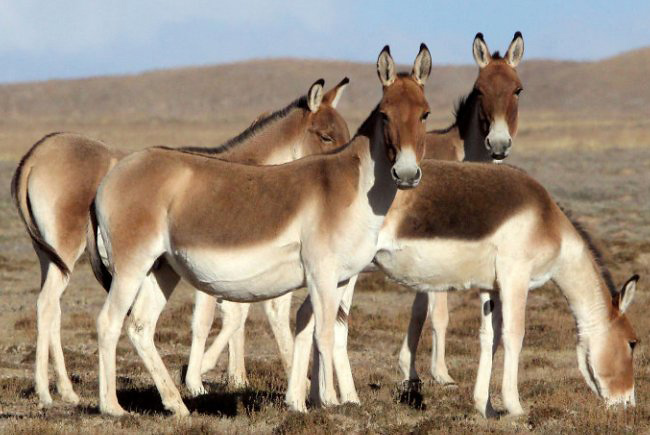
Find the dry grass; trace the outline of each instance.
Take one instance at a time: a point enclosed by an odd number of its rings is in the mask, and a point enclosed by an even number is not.
[[[425,328],[418,365],[425,384],[407,395],[401,389],[397,357],[410,312],[411,293],[378,274],[362,277],[351,314],[349,352],[362,405],[312,411],[305,415],[288,412],[283,404],[285,379],[276,348],[260,307],[252,309],[247,346],[250,387],[234,391],[224,383],[225,358],[207,378],[208,395],[194,400],[184,396],[192,418],[177,420],[166,415],[150,378],[126,337],[118,345],[118,382],[120,402],[134,414],[121,419],[104,418],[97,412],[97,357],[95,320],[106,293],[96,284],[86,262],[80,262],[64,298],[62,338],[67,365],[82,400],[77,408],[57,403],[51,409],[39,410],[33,387],[32,374],[35,351],[35,309],[39,282],[37,261],[9,197],[9,182],[16,160],[41,136],[53,130],[76,130],[132,150],[156,144],[217,144],[244,128],[258,113],[287,104],[320,75],[332,82],[347,74],[353,81],[340,106],[353,129],[377,99],[378,89],[372,66],[336,62],[260,61],[227,66],[156,72],[139,76],[23,85],[0,86],[0,268],[0,327],[6,333],[0,334],[0,433],[136,432],[299,433],[365,432],[380,433],[481,432],[650,432],[650,367],[646,339],[650,330],[650,319],[643,315],[649,300],[646,283],[650,270],[650,127],[645,115],[650,104],[648,89],[636,86],[638,77],[647,77],[649,53],[595,63],[529,62],[520,67],[526,93],[522,96],[521,121],[513,161],[543,183],[561,203],[574,211],[603,243],[617,283],[635,271],[643,277],[630,315],[641,339],[636,358],[637,408],[607,411],[582,380],[576,366],[574,324],[563,296],[551,285],[530,294],[526,338],[520,365],[520,392],[527,416],[489,421],[479,418],[470,401],[478,360],[478,298],[471,292],[450,295],[451,320],[447,346],[449,370],[459,383],[458,389],[443,388],[430,382],[428,371],[431,346],[430,328]],[[189,354],[192,290],[184,285],[174,294],[160,319],[156,340],[163,359],[177,381]],[[428,86],[433,113],[429,127],[441,127],[450,122],[451,101],[469,89],[476,73],[474,67],[437,67]],[[502,353],[497,354],[493,384],[495,407],[501,407],[499,393]],[[296,306],[305,296],[301,290],[294,299]]]
[[[637,348],[637,408],[608,412],[583,381],[576,367],[574,324],[566,303],[555,287],[548,286],[532,293],[529,300],[526,338],[520,366],[520,392],[527,416],[489,421],[480,418],[470,404],[478,356],[478,299],[474,293],[461,293],[450,296],[451,318],[448,345],[448,364],[459,385],[455,390],[433,384],[428,373],[431,332],[425,328],[418,365],[425,382],[419,390],[406,394],[401,389],[397,355],[406,328],[412,295],[379,274],[362,277],[350,320],[350,357],[363,406],[343,406],[302,415],[288,412],[283,404],[285,377],[261,308],[253,308],[247,343],[250,387],[233,391],[224,382],[225,358],[207,378],[209,394],[197,399],[185,398],[193,417],[177,421],[165,413],[151,379],[127,339],[123,337],[118,346],[118,381],[120,402],[134,414],[117,420],[100,416],[97,410],[97,356],[94,320],[106,295],[94,281],[86,263],[80,263],[63,301],[63,341],[67,364],[83,402],[76,408],[57,403],[52,409],[39,410],[32,383],[38,267],[33,253],[8,197],[8,182],[0,183],[0,214],[5,224],[0,233],[0,274],[4,302],[0,309],[1,324],[12,333],[0,335],[0,431],[22,433],[40,432],[65,433],[72,431],[103,432],[109,427],[116,432],[322,433],[343,432],[401,433],[538,431],[546,433],[567,432],[640,432],[650,430],[650,371],[645,340],[650,329],[650,321],[642,314],[649,299],[643,277],[650,276],[650,194],[647,189],[650,151],[637,149],[529,150],[521,148],[513,161],[526,169],[601,236],[618,283],[634,271],[642,275],[641,288],[630,316],[643,343]],[[156,339],[163,359],[177,380],[189,354],[192,291],[184,285],[172,298],[159,323]],[[498,352],[493,383],[496,408],[501,406],[499,395],[502,355]],[[9,180],[14,163],[0,163],[0,179]],[[302,290],[295,299],[296,306],[305,295]]]

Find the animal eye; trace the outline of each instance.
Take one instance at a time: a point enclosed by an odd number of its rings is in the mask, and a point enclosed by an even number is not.
[[[517,96],[519,96],[519,95],[523,90],[523,88],[519,88],[515,90],[514,94]]]
[[[334,141],[332,137],[326,134],[322,133],[319,134],[320,139],[324,142],[331,143]]]
[[[380,112],[380,115],[383,123],[388,123],[389,119],[387,114],[383,112]]]
[[[629,345],[632,351],[633,349],[634,351],[635,345],[636,347],[637,341],[636,340],[631,340],[633,341],[629,341]]]
[[[425,122],[427,119],[430,113],[431,112],[425,112],[422,116],[421,120],[423,121],[421,122]]]

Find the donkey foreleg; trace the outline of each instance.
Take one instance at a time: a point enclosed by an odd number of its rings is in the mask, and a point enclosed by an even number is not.
[[[336,277],[331,271],[333,265],[319,265],[306,274],[309,293],[313,309],[315,331],[314,336],[319,358],[319,373],[318,377],[320,397],[320,405],[324,406],[337,405],[338,401],[334,387],[333,359],[334,339],[334,327],[343,289],[336,286]]]
[[[524,273],[520,272],[524,267],[517,265],[507,269],[511,273],[500,280],[500,294],[503,310],[503,332],[504,354],[504,365],[502,387],[503,402],[508,412],[513,415],[522,415],[524,411],[520,403],[517,383],[519,358],[522,347],[525,329],[525,309],[529,284],[529,277]],[[497,273],[501,270],[497,266]]]
[[[232,335],[228,343],[228,351],[229,355],[228,362],[228,382],[237,388],[241,388],[246,386],[248,382],[245,364],[245,324],[248,316],[240,316],[239,327]]]
[[[290,376],[294,343],[293,336],[290,325],[290,311],[291,307],[292,293],[291,292],[274,299],[264,301],[263,306],[278,346],[283,365],[288,378]]]
[[[403,374],[404,381],[420,381],[416,367],[416,359],[417,349],[423,326],[426,320],[429,294],[422,292],[417,292],[414,299],[411,309],[411,315],[407,334],[403,341],[402,347],[399,356],[399,366]]]
[[[192,320],[192,340],[188,365],[185,376],[184,382],[191,396],[195,397],[207,393],[202,384],[201,378],[202,370],[201,372],[202,361],[204,356],[205,346],[211,327],[213,323],[216,304],[216,298],[201,291],[195,291],[195,303]]]
[[[449,321],[448,300],[448,292],[430,292],[428,300],[428,310],[430,314],[433,331],[432,341],[431,373],[437,383],[444,385],[455,385],[456,383],[453,378],[449,375],[445,357],[446,333]]]
[[[473,395],[475,408],[486,418],[494,418],[498,416],[491,403],[489,390],[494,353],[495,354],[500,340],[502,327],[501,304],[499,296],[497,292],[480,291],[481,309],[480,344],[480,355],[479,366]]]

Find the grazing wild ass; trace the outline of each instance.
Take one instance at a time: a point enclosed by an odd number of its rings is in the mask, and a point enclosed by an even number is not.
[[[472,47],[474,58],[479,67],[479,73],[471,92],[461,100],[455,111],[456,118],[454,124],[445,130],[432,131],[427,134],[427,152],[425,157],[440,160],[486,162],[500,162],[508,156],[512,145],[512,138],[516,135],[518,124],[518,97],[523,89],[522,84],[515,69],[523,57],[524,49],[523,37],[520,32],[516,32],[503,58],[497,52],[491,55],[481,33],[475,36]],[[448,293],[444,292],[428,293],[419,291],[414,298],[408,330],[399,355],[399,366],[407,383],[419,382],[419,377],[416,368],[416,352],[422,329],[427,316],[427,310],[430,315],[433,332],[432,341],[431,373],[436,382],[444,385],[455,384],[454,379],[449,375],[445,359],[445,337],[449,320],[448,305]]]
[[[127,153],[109,148],[101,142],[76,134],[54,133],[44,137],[31,148],[22,159],[12,179],[12,196],[39,258],[42,276],[37,308],[38,330],[36,352],[35,377],[36,390],[41,406],[48,406],[52,403],[48,379],[48,356],[51,351],[57,380],[57,389],[63,400],[75,404],[78,400],[66,371],[60,337],[61,310],[60,301],[76,262],[86,247],[86,235],[94,237],[89,216],[89,210],[101,179]],[[276,164],[336,148],[349,140],[348,126],[334,107],[348,82],[347,77],[323,96],[322,81],[318,81],[311,86],[307,96],[297,100],[278,112],[258,119],[255,124],[235,138],[216,148],[189,148],[195,152],[218,155],[222,159],[257,164]],[[275,327],[275,307],[268,302],[265,307],[286,361],[290,361],[293,335],[289,327]],[[97,276],[105,285],[111,276]],[[201,304],[204,310],[210,310],[210,300]],[[223,309],[228,310],[230,303],[224,302]],[[235,335],[233,349],[239,344]],[[207,317],[199,313],[196,318]],[[230,308],[237,313],[240,308]]]
[[[437,161],[430,159],[420,163],[424,175],[417,190],[398,192],[381,231],[374,263],[393,279],[419,292],[440,292],[478,287],[481,291],[480,361],[474,392],[474,406],[485,418],[497,415],[490,402],[489,389],[493,357],[501,339],[505,349],[502,388],[503,403],[508,413],[515,415],[523,414],[517,386],[518,364],[525,329],[525,309],[528,291],[553,280],[565,296],[576,321],[578,366],[589,387],[608,404],[635,405],[633,366],[633,351],[638,339],[625,313],[633,300],[638,276],[633,276],[618,291],[587,233],[564,213],[542,186],[520,169],[502,165]],[[303,373],[302,384],[296,388],[305,389],[306,377],[313,325],[311,302],[308,298],[298,311],[292,374]],[[336,322],[334,360],[342,401],[358,402],[358,398],[352,378],[347,352],[347,323]],[[347,285],[342,298],[340,317],[347,318],[355,283],[354,276]]]
[[[422,175],[419,164],[424,154],[425,121],[430,109],[424,95],[424,85],[432,67],[429,50],[422,43],[411,74],[398,74],[387,47],[379,54],[377,68],[384,96],[348,145],[328,154],[309,157],[283,165],[263,167],[239,165],[180,150],[152,149],[136,153],[120,161],[102,181],[95,200],[95,210],[113,277],[110,291],[97,320],[99,351],[99,403],[102,414],[124,415],[116,395],[115,352],[126,313],[131,310],[128,334],[153,378],[166,408],[179,416],[189,414],[153,343],[155,324],[178,278],[162,274],[155,266],[161,258],[179,275],[209,294],[238,302],[251,302],[276,297],[306,285],[314,307],[316,347],[319,355],[321,402],[326,405],[336,403],[332,371],[333,331],[342,291],[348,279],[357,275],[375,256],[379,231],[398,190],[417,187]],[[293,366],[286,403],[293,409],[305,411],[304,392],[291,387],[295,377]],[[163,292],[138,292],[141,286],[158,285]]]

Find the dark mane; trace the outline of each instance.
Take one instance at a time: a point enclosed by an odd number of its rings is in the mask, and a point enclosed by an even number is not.
[[[226,151],[249,139],[271,123],[285,117],[295,108],[302,108],[307,109],[307,99],[305,95],[295,100],[285,107],[265,117],[254,123],[245,130],[235,137],[216,147],[193,147],[191,146],[176,148],[181,151],[205,154],[218,154]]]
[[[499,60],[504,58],[501,56],[499,51],[498,50],[494,52],[493,51],[492,58],[494,60]]]
[[[453,110],[454,122],[446,128],[431,131],[432,133],[441,134],[447,133],[454,128],[458,127],[461,138],[464,138],[470,123],[472,113],[471,112],[479,93],[476,89],[473,89],[468,95],[459,98]]]
[[[612,297],[617,295],[618,291],[615,285],[611,274],[604,262],[602,251],[599,248],[585,227],[573,217],[571,211],[564,208],[558,204],[560,208],[571,222],[573,226],[587,246],[591,253],[597,266],[601,276],[607,287]]]

